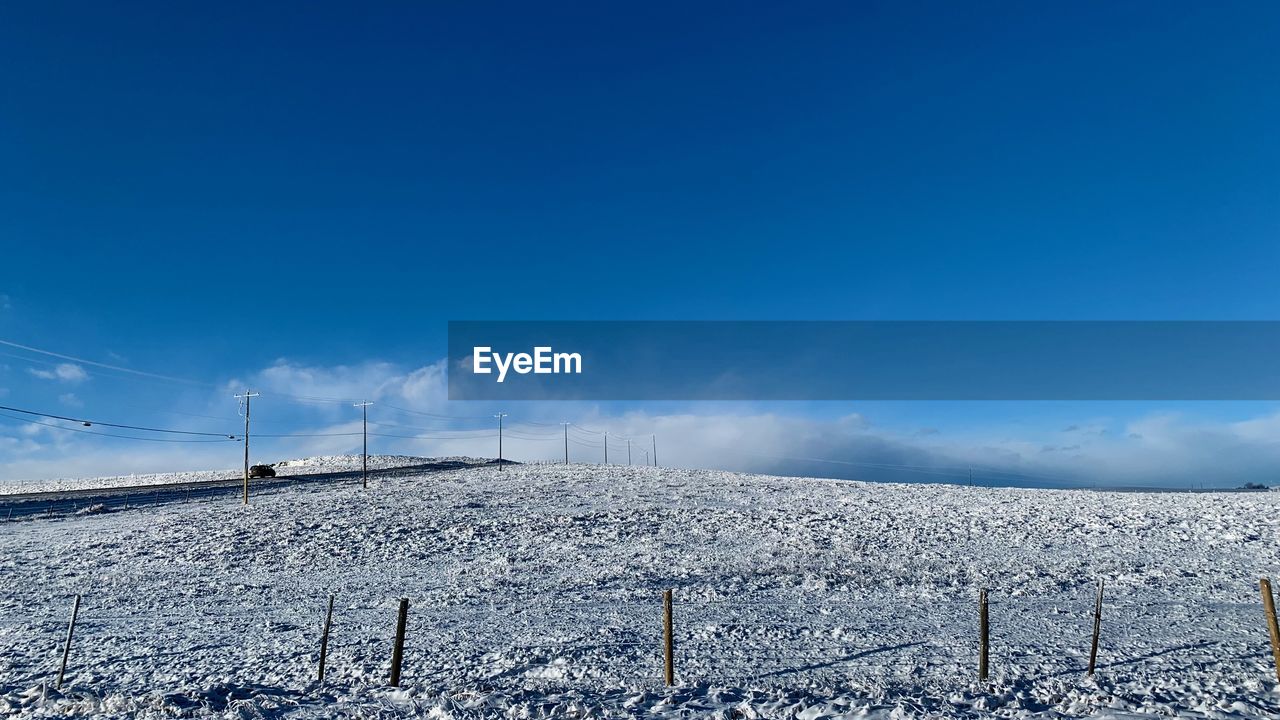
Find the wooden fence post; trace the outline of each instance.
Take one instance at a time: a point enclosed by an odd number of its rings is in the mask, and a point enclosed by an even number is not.
[[[989,644],[988,590],[980,589],[979,601],[980,609],[980,645],[979,668],[979,678],[983,681],[987,680],[988,676]]]
[[[406,631],[409,602],[407,598],[400,598],[396,637],[393,652],[390,682],[390,686],[399,687],[404,643]]]
[[[327,655],[327,648],[331,624],[331,619],[335,596],[331,594],[328,600],[328,607],[322,633],[319,660],[318,681],[323,683],[325,672],[325,666]]]
[[[1104,588],[1104,580],[1099,580],[1094,614],[1092,640],[1088,668],[1088,675],[1091,676],[1095,673],[1097,655],[1099,644],[1102,607]]]
[[[674,686],[674,651],[673,628],[672,607],[673,603],[672,590],[666,589],[663,595],[664,648],[664,678],[666,686]]]
[[[75,625],[78,615],[78,610],[81,600],[81,595],[77,594],[74,600],[72,613],[64,646],[64,650],[57,679],[56,687],[60,689],[63,683],[66,667],[68,660]]]
[[[1264,578],[1259,581],[1263,598],[1264,608],[1267,618],[1268,626],[1273,657],[1276,667],[1277,680],[1280,680],[1280,625],[1278,625],[1276,612],[1270,579]]]

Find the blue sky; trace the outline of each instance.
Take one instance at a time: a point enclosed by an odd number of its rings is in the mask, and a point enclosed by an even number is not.
[[[281,388],[351,386],[408,377],[443,357],[448,319],[1275,319],[1278,262],[1280,8],[1267,3],[983,3],[819,3],[752,9],[736,3],[378,5],[315,3],[302,11],[232,3],[195,7],[52,2],[0,9],[0,338],[84,359],[208,382],[208,387],[138,380],[81,364],[87,378],[39,377],[56,359],[10,348],[0,358],[0,403],[166,427],[204,419],[158,414],[160,408],[215,416],[230,381],[260,382],[273,367]],[[929,428],[971,449],[1004,440],[1069,448],[1063,428],[1099,423],[1125,438],[1127,425],[1169,417],[1205,433],[1274,417],[1275,404],[878,403],[843,405],[523,407],[526,416],[618,419],[619,432],[691,411],[724,421],[773,414],[793,424],[859,415],[863,433],[913,438]],[[0,461],[9,477],[54,472],[75,455],[89,468],[174,461],[94,438],[60,441],[20,434],[14,422]],[[290,430],[342,420],[294,404],[276,416]],[[425,397],[401,397],[442,414],[484,415],[493,408],[448,409]],[[1236,474],[1259,478],[1273,467],[1264,446],[1261,460]],[[818,449],[856,460],[867,450],[831,443]],[[803,439],[854,429],[795,430]]]

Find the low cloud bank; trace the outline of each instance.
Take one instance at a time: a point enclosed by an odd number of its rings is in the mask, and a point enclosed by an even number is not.
[[[610,462],[626,463],[627,438],[631,438],[631,462],[641,465],[652,450],[650,435],[657,435],[659,463],[668,466],[720,468],[750,472],[908,482],[970,482],[1055,487],[1091,486],[1234,487],[1250,482],[1280,482],[1280,412],[1225,423],[1165,412],[1121,421],[1080,420],[1049,433],[1028,431],[1022,437],[1008,437],[1008,429],[926,427],[903,430],[877,426],[873,419],[855,413],[833,420],[818,420],[798,414],[759,411],[603,412],[597,406],[565,403],[522,403],[510,408],[503,454],[516,460],[561,460],[565,451],[560,418],[576,422],[570,433],[570,458],[576,462],[600,462],[603,457],[603,430],[611,433]],[[370,452],[391,454],[496,456],[494,408],[482,403],[448,403],[444,360],[414,369],[383,362],[336,366],[310,366],[281,359],[257,372],[225,383],[227,391],[251,387],[264,393],[254,406],[255,439],[251,446],[255,461],[355,452],[361,448],[359,413],[349,400],[371,399]],[[239,443],[154,448],[124,440],[114,441],[38,427],[0,441],[0,479],[85,476],[237,467]]]

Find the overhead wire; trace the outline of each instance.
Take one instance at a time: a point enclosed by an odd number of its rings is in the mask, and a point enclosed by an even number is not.
[[[243,439],[238,434],[184,430],[88,420],[81,418],[0,406],[0,409],[55,421],[83,424],[86,428],[76,428],[9,415],[4,416],[17,421],[87,434],[148,441],[189,442],[216,442]],[[92,369],[88,374],[177,383],[199,387],[224,389],[226,385],[177,376],[144,371],[1,339],[0,346],[53,359],[48,360],[7,352],[0,354],[30,363],[57,368],[60,361],[77,363]],[[562,441],[566,434],[572,433],[574,442],[583,447],[598,448],[594,443],[603,432],[570,424],[566,430],[559,424],[529,420],[512,422],[504,431],[503,436],[517,441],[538,442]],[[499,433],[485,428],[417,427],[395,423],[374,421],[370,425],[418,432],[412,435],[393,432],[369,432],[368,436],[405,439],[453,441],[496,438]],[[455,415],[420,411],[379,401],[379,408],[441,424],[493,422],[490,415]],[[355,402],[354,399],[266,390],[261,392],[263,399],[274,398],[305,404],[336,404]],[[254,433],[253,437],[268,439],[318,438],[347,438],[359,436],[360,432],[300,432]],[[183,440],[111,433],[86,429],[95,425],[145,433],[189,436],[193,438],[219,438],[215,440]],[[150,409],[155,412],[220,421],[235,420],[231,418],[165,409]],[[584,436],[591,437],[592,443],[578,441]],[[614,444],[625,443],[624,439],[614,437]],[[551,427],[560,432],[545,432]]]
[[[150,432],[202,436],[234,437],[234,434],[166,429],[96,421],[53,414],[0,405],[0,410],[53,419],[79,423],[86,426],[97,425],[116,428]]]
[[[0,339],[0,345],[16,348],[22,350],[105,369],[137,376],[187,384],[216,387],[216,385],[206,382],[135,370],[128,368],[99,362],[33,347],[6,340]]]
[[[20,417],[0,412],[0,416],[7,417],[22,422],[68,431],[116,438],[155,442],[182,443],[208,443],[225,442],[229,440],[240,440],[235,436],[226,436],[221,439],[198,439],[146,437],[103,432],[64,426],[32,419]]]
[[[417,416],[453,420],[484,420],[488,421],[493,420],[493,416],[457,416],[423,412],[401,408],[381,401],[377,406],[394,411]]]

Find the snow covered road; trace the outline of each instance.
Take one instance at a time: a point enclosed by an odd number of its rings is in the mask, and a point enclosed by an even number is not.
[[[1280,576],[1280,494],[1141,494],[870,484],[696,471],[575,465],[484,467],[370,481],[370,488],[302,485],[240,506],[236,501],[160,506],[0,525],[0,713],[96,716],[575,716],[918,717],[1183,715],[1192,717],[1259,718],[1280,715],[1280,701],[1256,584],[1258,576]],[[676,689],[662,687],[661,590],[675,588]],[[991,681],[977,681],[977,590],[991,588]],[[411,600],[402,688],[386,688],[399,597]],[[1085,678],[1095,582],[1107,580],[1099,672]],[[53,688],[72,597],[84,597],[63,690]],[[326,684],[314,683],[325,603],[331,592],[336,598]]]

